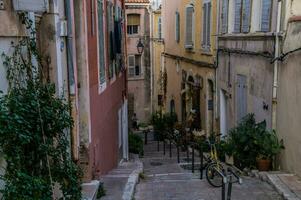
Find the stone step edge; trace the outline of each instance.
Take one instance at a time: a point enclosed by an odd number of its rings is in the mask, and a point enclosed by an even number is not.
[[[138,159],[134,162],[136,162],[138,167],[130,174],[127,182],[124,189],[122,197],[122,200],[132,200],[134,196],[135,190],[135,188],[139,181],[139,174],[142,173],[143,173],[143,163]]]
[[[88,183],[84,183],[83,182],[82,187],[90,187],[92,188],[91,193],[87,194],[87,193],[85,194],[82,190],[82,200],[96,200],[98,190],[100,182],[101,181],[95,180],[92,181]]]

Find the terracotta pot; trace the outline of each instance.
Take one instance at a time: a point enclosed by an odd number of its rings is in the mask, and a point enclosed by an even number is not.
[[[257,167],[259,171],[269,171],[271,168],[271,160],[269,159],[257,159]]]

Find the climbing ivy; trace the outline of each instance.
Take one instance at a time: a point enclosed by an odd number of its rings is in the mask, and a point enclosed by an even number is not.
[[[45,81],[43,74],[42,57],[39,53],[34,36],[36,32],[32,27],[33,23],[28,17],[27,13],[19,13],[19,18],[26,28],[30,36],[21,38],[17,45],[11,44],[14,50],[10,55],[2,54],[3,62],[7,72],[7,79],[9,86],[7,94],[0,93],[0,148],[6,161],[5,174],[1,177],[5,183],[5,187],[1,192],[5,200],[50,200],[55,198],[54,191],[57,187],[61,190],[63,197],[60,199],[73,200],[77,200],[81,199],[81,171],[77,165],[72,161],[70,153],[70,147],[68,137],[68,131],[72,130],[73,122],[71,115],[71,105],[64,99],[56,96],[55,89],[55,85]],[[31,60],[37,60],[36,64]]]

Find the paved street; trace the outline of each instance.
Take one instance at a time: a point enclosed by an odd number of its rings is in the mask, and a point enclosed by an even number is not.
[[[169,159],[169,152],[167,147],[166,150],[166,155],[163,157],[162,144],[160,146],[160,152],[157,152],[157,142],[149,142],[149,144],[145,146],[145,155],[142,160],[144,164],[144,171],[146,178],[139,183],[136,188],[135,200],[221,200],[221,188],[214,188],[207,183],[206,179],[200,180],[199,177],[199,173],[191,173],[191,171],[185,170],[177,164],[175,148],[173,151],[173,157]],[[235,184],[233,188],[232,199],[235,200],[278,200],[282,199],[270,185],[254,178],[244,177],[242,186]],[[184,152],[181,157],[185,159]],[[180,162],[185,162],[182,158]]]

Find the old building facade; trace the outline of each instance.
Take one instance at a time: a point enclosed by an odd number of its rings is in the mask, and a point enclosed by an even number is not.
[[[17,11],[26,11],[37,30],[36,37],[38,47],[43,57],[42,61],[47,79],[56,85],[57,96],[63,96],[72,103],[72,116],[74,120],[74,129],[70,132],[71,150],[73,159],[84,169],[84,182],[94,179],[98,179],[100,175],[105,174],[116,166],[120,160],[128,158],[127,141],[127,85],[125,35],[125,6],[123,0],[114,1],[106,0],[80,1],[68,0],[64,1],[46,0],[39,3],[35,2],[30,6],[22,0],[11,1],[6,0],[1,4],[0,17],[1,21],[6,22],[0,24],[0,51],[8,54],[12,53],[12,45],[18,43],[21,37],[27,37],[28,35],[18,16]],[[7,88],[6,73],[1,56],[0,61],[0,90],[6,92]]]
[[[270,0],[264,1],[245,1],[224,0],[220,2],[220,13],[218,52],[217,56],[218,60],[217,80],[218,86],[217,92],[219,96],[220,124],[220,131],[224,136],[229,129],[233,127],[248,113],[254,113],[257,121],[266,120],[268,127],[272,129],[273,93],[273,70],[274,66],[271,61],[275,55],[275,37],[277,14],[277,1]]]
[[[139,122],[148,122],[151,110],[150,106],[151,104],[150,98],[151,94],[151,80],[150,57],[150,22],[149,7],[150,5],[149,0],[144,0],[140,1],[134,0],[126,0],[127,35],[127,46],[128,68],[128,82],[129,104],[129,118],[131,119],[135,113]],[[136,49],[138,44],[142,46],[141,50]]]
[[[166,112],[175,112],[181,122],[185,122],[187,116],[192,109],[196,112],[197,128],[204,131],[208,135],[214,132],[216,127],[215,112],[216,103],[215,94],[215,63],[217,20],[217,1],[213,0],[194,1],[184,0],[173,0],[175,1],[162,0],[162,25],[164,45],[164,49],[162,61],[162,76],[163,92],[162,97],[164,106]]]

